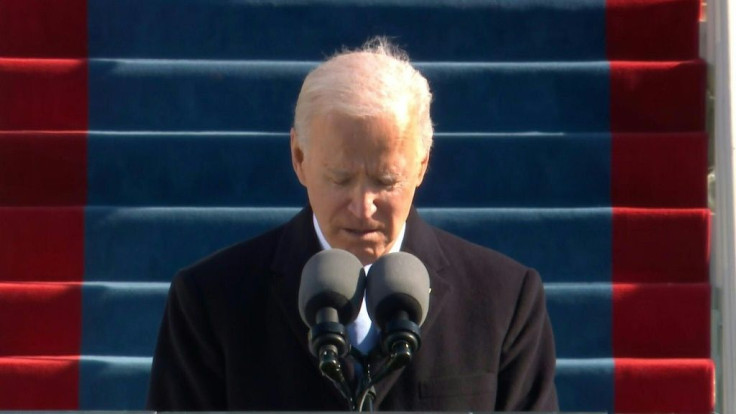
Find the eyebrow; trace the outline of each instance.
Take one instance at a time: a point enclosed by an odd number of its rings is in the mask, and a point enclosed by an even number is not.
[[[326,174],[338,179],[348,178],[354,175],[352,171],[338,167],[330,168],[332,167],[326,167]],[[389,170],[387,171],[382,171],[377,175],[368,174],[369,176],[381,180],[400,181],[403,176],[400,172]]]
[[[352,173],[346,170],[338,169],[331,169],[327,168],[327,174],[330,175],[340,178],[343,178],[348,177],[352,175]]]
[[[390,172],[386,173],[385,173],[378,176],[379,179],[383,180],[398,181],[401,177],[401,175],[396,173]]]

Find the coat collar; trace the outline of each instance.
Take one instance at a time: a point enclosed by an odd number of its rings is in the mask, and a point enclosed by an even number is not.
[[[315,369],[318,369],[316,359],[310,354],[307,338],[308,328],[301,319],[298,308],[298,294],[302,269],[308,260],[321,249],[312,221],[312,208],[306,207],[285,225],[276,249],[271,268],[275,275],[274,286],[274,298],[280,305],[292,330],[308,357],[314,361]],[[408,217],[405,237],[401,249],[418,257],[426,266],[429,274],[431,291],[429,312],[421,329],[423,336],[431,330],[446,301],[447,294],[452,288],[445,272],[449,267],[449,263],[432,227],[422,220],[416,210],[412,208]],[[399,377],[402,371],[397,371],[376,385],[377,396],[375,404],[379,405]],[[351,371],[353,367],[345,367]]]
[[[449,269],[449,262],[442,247],[437,239],[434,229],[421,218],[415,208],[412,208],[407,219],[407,227],[404,241],[401,250],[414,255],[420,259],[427,268],[430,279],[430,297],[428,314],[420,330],[424,338],[432,329],[448,298],[447,294],[451,291],[452,287],[446,270]],[[385,378],[376,385],[376,406],[380,407],[380,405],[402,374],[403,369],[397,371]],[[421,353],[421,347],[418,352]]]
[[[271,268],[274,277],[273,282],[273,298],[280,306],[296,339],[302,346],[307,355],[312,358],[307,338],[308,328],[301,318],[298,308],[298,297],[302,270],[307,261],[315,254],[321,250],[312,222],[312,208],[306,207],[284,225],[280,238],[277,244]]]

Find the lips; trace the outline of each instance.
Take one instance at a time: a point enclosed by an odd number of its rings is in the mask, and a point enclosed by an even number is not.
[[[345,229],[348,233],[356,235],[366,235],[379,232],[378,231],[378,229]]]
[[[380,233],[379,229],[371,228],[366,229],[364,228],[343,228],[344,232],[346,232],[349,236],[361,239],[372,239]]]

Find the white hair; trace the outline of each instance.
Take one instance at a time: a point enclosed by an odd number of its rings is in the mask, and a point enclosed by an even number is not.
[[[426,78],[410,64],[407,54],[382,36],[367,41],[359,50],[341,52],[321,64],[309,73],[303,83],[295,108],[294,128],[303,150],[307,151],[311,121],[331,113],[337,113],[358,118],[366,118],[386,116],[393,117],[402,134],[411,134],[420,139],[427,154],[432,146],[433,129],[430,113],[430,105],[432,97]]]

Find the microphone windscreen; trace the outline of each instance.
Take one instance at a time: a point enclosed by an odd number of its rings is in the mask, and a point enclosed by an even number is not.
[[[361,262],[352,254],[346,251],[338,249],[331,249],[322,251],[309,258],[302,271],[299,293],[298,304],[301,318],[310,328],[316,324],[316,315],[322,308],[332,308],[338,311],[339,323],[346,324],[352,322],[357,316],[361,307],[364,294],[366,276]]]
[[[381,329],[385,329],[385,324],[400,312],[406,312],[411,320],[419,325],[423,323],[428,311],[430,283],[428,272],[424,264],[412,254],[404,252],[395,252],[383,256],[376,261],[369,270],[366,289],[366,301],[368,313],[371,318]]]

